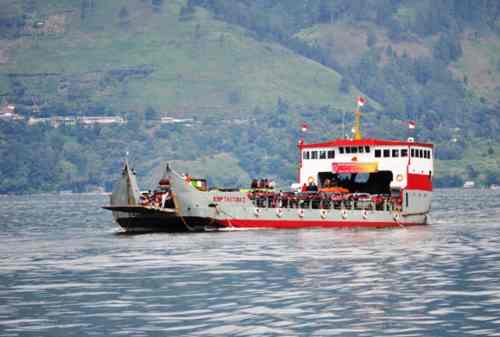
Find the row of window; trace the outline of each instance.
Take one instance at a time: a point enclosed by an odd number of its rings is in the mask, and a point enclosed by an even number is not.
[[[349,154],[362,153],[370,153],[370,147],[368,146],[359,146],[355,147],[339,147],[339,151],[341,154],[345,153]]]
[[[395,158],[402,157],[408,157],[408,149],[375,149],[374,154],[375,157],[378,158],[384,157],[385,158],[391,157]],[[303,160],[314,159],[335,159],[335,150],[321,150],[319,151],[303,151]],[[340,147],[339,150],[340,154],[347,153],[351,154],[354,153],[370,153],[370,146],[360,146],[358,147]],[[431,151],[424,149],[416,149],[412,148],[410,151],[410,156],[417,158],[431,158]]]
[[[408,149],[376,149],[374,152],[376,158],[385,157],[383,158],[391,157],[395,158],[402,157],[408,157]],[[422,149],[416,149],[412,148],[410,151],[410,156],[414,158],[425,158],[430,159],[431,157],[431,152],[430,150]]]
[[[390,157],[407,157],[408,155],[408,149],[386,149],[380,150],[382,149],[376,149],[374,152],[376,158],[385,157],[385,158]]]
[[[307,160],[308,159],[334,159],[335,157],[335,152],[334,150],[331,150],[327,151],[305,151],[303,154],[303,159]]]
[[[411,149],[411,157],[424,158],[430,159],[432,157],[431,152],[430,150],[422,149]]]

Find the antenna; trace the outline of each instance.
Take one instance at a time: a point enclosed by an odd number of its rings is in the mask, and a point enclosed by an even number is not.
[[[342,139],[345,139],[346,138],[345,131],[345,110],[343,110],[342,115]]]

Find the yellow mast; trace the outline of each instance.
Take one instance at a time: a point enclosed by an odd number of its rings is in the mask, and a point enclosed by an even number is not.
[[[357,104],[357,108],[355,112],[355,116],[354,133],[354,140],[360,140],[362,139],[361,126],[361,108],[364,104],[365,100],[361,97],[358,97]]]

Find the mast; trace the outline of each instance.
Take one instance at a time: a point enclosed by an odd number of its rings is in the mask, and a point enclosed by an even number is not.
[[[365,100],[363,97],[359,96],[357,100],[357,108],[355,112],[354,136],[354,140],[360,140],[362,139],[361,126],[361,107],[365,105]]]

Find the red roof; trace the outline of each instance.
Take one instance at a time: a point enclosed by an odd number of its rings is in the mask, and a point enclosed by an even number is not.
[[[338,139],[321,143],[307,144],[304,143],[299,145],[300,148],[315,148],[349,146],[417,146],[422,147],[433,148],[433,144],[427,143],[412,142],[399,140],[392,140],[370,139],[355,140],[345,139]]]

